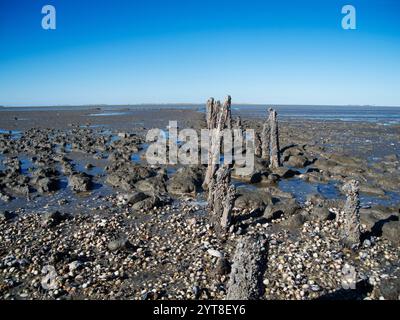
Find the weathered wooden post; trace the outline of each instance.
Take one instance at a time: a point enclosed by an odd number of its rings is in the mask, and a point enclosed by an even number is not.
[[[249,235],[241,238],[237,245],[233,259],[233,263],[228,284],[226,300],[252,300],[259,299],[264,294],[263,277],[266,268],[267,258],[267,241],[264,235]]]
[[[266,122],[263,124],[263,128],[261,134],[261,158],[266,161],[268,166],[270,163],[270,147],[271,135],[270,118],[268,118]]]
[[[275,110],[271,109],[269,109],[270,113],[269,118],[270,122],[271,138],[270,144],[271,166],[272,168],[276,168],[281,166],[280,158],[279,137],[278,123],[277,118],[277,114]]]
[[[241,117],[239,116],[237,116],[236,119],[235,125],[235,129],[238,129],[243,130],[242,125]]]
[[[343,186],[343,190],[346,194],[346,199],[343,216],[344,221],[342,227],[342,241],[347,247],[352,248],[356,248],[360,243],[360,237],[361,233],[360,228],[360,215],[359,208],[360,210],[359,189],[359,182],[355,180],[351,180]]]
[[[218,101],[214,102],[213,98],[210,98],[207,103],[207,123],[210,135],[211,135],[210,144],[208,152],[208,164],[204,182],[202,187],[206,190],[209,184],[212,177],[218,168],[219,162],[219,157],[221,149],[221,141],[224,128],[232,129],[231,106],[231,96],[228,95],[223,105]]]
[[[231,223],[231,217],[233,208],[236,195],[236,189],[234,185],[229,185],[227,192],[224,199],[224,209],[221,217],[220,224],[222,229],[226,231],[230,227]]]
[[[211,98],[207,100],[206,109],[206,120],[207,128],[209,129],[211,125],[211,120],[213,112],[214,106],[214,98],[211,97]]]
[[[229,227],[231,222],[231,215],[233,208],[236,192],[236,190],[234,186],[230,184],[231,180],[231,168],[227,165],[223,165],[217,170],[210,183],[208,192],[208,207],[210,214],[211,219],[214,225],[219,227],[226,231]]]
[[[226,98],[222,108],[223,117],[224,125],[222,129],[226,128],[228,129],[232,129],[232,125],[231,106],[231,97],[229,94]]]
[[[210,98],[207,102],[206,109],[206,118],[207,126],[208,130],[216,128],[219,114],[221,110],[221,105],[219,101],[215,101],[214,98]]]
[[[223,115],[220,111],[217,115],[216,128],[209,128],[209,134],[211,135],[210,139],[210,143],[208,151],[207,170],[206,168],[205,178],[202,186],[204,190],[207,190],[211,180],[213,176],[218,168],[220,152],[221,148],[222,128],[223,128],[224,120],[222,116]],[[218,100],[216,104],[218,106],[218,110],[220,110],[220,104]],[[211,118],[211,122],[214,120]],[[213,125],[213,123],[209,124]]]
[[[257,131],[255,134],[255,155],[258,157],[262,157],[262,142],[260,134]]]
[[[214,105],[214,98],[211,97],[207,102],[206,105],[206,121],[207,127],[209,130],[211,123],[211,119],[213,111]]]

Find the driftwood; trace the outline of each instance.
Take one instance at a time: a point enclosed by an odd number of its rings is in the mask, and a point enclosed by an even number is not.
[[[264,235],[251,235],[242,237],[239,241],[236,248],[233,260],[233,264],[231,270],[226,299],[229,300],[252,300],[259,299],[264,294],[263,277],[266,268],[267,252],[267,242]]]
[[[360,215],[359,208],[360,210],[359,189],[359,182],[355,180],[351,180],[343,186],[343,190],[346,194],[347,198],[345,203],[343,217],[344,221],[342,227],[342,241],[347,247],[352,248],[359,246],[361,233],[360,228]]]

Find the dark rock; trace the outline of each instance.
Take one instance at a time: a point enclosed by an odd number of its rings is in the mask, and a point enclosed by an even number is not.
[[[290,230],[296,230],[300,229],[303,224],[308,220],[308,216],[306,213],[302,212],[303,213],[297,213],[291,216],[287,219],[282,222],[281,223],[282,226]]]
[[[129,162],[130,163],[115,163],[105,169],[109,172],[105,182],[111,185],[111,186],[121,188],[124,190],[129,191],[133,190],[136,182],[143,180],[155,175],[154,171],[140,165],[135,165]]]
[[[398,162],[399,160],[399,156],[396,154],[390,154],[392,155],[388,155],[384,157],[384,160],[390,162]]]
[[[147,193],[165,193],[166,191],[165,177],[161,175],[156,175],[158,176],[151,177],[144,180],[141,180],[136,183],[135,186],[136,189]]]
[[[58,188],[58,180],[52,178],[46,177],[39,177],[35,178],[30,182],[34,185],[38,192],[43,193],[52,192],[57,190]]]
[[[303,168],[307,166],[310,162],[305,156],[301,155],[291,155],[285,163],[285,165],[297,168]]]
[[[231,268],[229,261],[224,257],[220,257],[222,258],[219,258],[215,267],[215,273],[218,275],[226,275],[230,273],[231,269]]]
[[[19,184],[19,181],[15,181],[10,184],[8,184],[8,188],[13,192],[20,195],[26,195],[30,193],[32,191],[26,183]]]
[[[384,190],[380,188],[375,186],[367,185],[362,184],[360,187],[360,192],[370,195],[381,196],[385,196],[385,192]]]
[[[162,197],[158,195],[153,195],[148,197],[141,201],[135,203],[132,207],[135,210],[143,210],[147,211],[152,209],[155,207],[160,207],[170,202],[170,198],[168,197]]]
[[[390,241],[395,245],[399,245],[400,241],[399,237],[400,227],[400,223],[398,214],[396,209],[390,208],[386,208],[381,206],[377,206],[369,209],[360,209],[360,217],[361,223],[365,225],[370,231],[366,232],[362,237],[367,238],[371,235],[384,238]]]
[[[71,189],[76,192],[85,192],[90,190],[92,186],[92,176],[89,175],[85,173],[75,173],[70,176],[68,180],[68,184]]]
[[[116,239],[109,242],[107,246],[107,248],[111,251],[115,251],[125,249],[129,249],[133,248],[133,246],[128,240],[124,238],[119,238],[121,239]]]
[[[381,206],[374,206],[374,207],[366,209],[360,209],[360,217],[361,223],[365,225],[368,229],[372,229],[377,222],[381,221],[390,220],[391,215],[392,216],[396,216],[397,214],[394,209]]]
[[[268,205],[264,211],[264,213],[263,217],[267,219],[268,220],[276,219],[282,216],[288,217],[296,213],[300,208],[299,204],[297,203],[295,199],[284,199],[274,204]]]
[[[279,176],[278,176],[275,174],[269,174],[265,173],[261,175],[259,183],[263,184],[264,185],[276,185],[279,180]]]
[[[272,203],[272,198],[269,194],[261,192],[253,191],[243,191],[241,190],[239,194],[234,203],[234,207],[242,210],[255,211],[259,211],[263,212],[268,205]]]
[[[0,221],[7,221],[12,219],[17,216],[16,215],[16,214],[12,212],[6,211],[0,211]]]
[[[185,167],[178,170],[167,183],[167,188],[168,192],[175,195],[194,194],[201,186],[203,179],[203,175],[204,171],[198,167]]]
[[[48,212],[43,214],[42,217],[42,226],[46,226],[51,227],[56,225],[72,217],[70,215],[66,213],[62,213],[58,211],[54,211],[56,212]]]
[[[91,169],[95,167],[91,164],[91,163],[87,163],[85,166],[85,169],[88,169],[86,170]]]
[[[130,177],[120,173],[116,172],[117,173],[112,173],[108,175],[105,182],[114,187],[118,187],[126,191],[130,191],[130,190],[134,189],[134,182]]]
[[[240,168],[244,166],[244,164],[240,164],[236,163],[234,167],[236,169],[232,171],[232,177],[238,180],[248,183],[258,183],[264,181],[262,180],[267,180],[267,178],[270,172],[268,168],[268,163],[265,161],[261,159],[257,158],[255,158],[253,171],[249,174],[245,175],[241,175],[237,172],[236,168]]]
[[[400,245],[400,221],[396,220],[398,221],[389,221],[383,224],[382,229],[382,236],[393,243],[396,247]]]
[[[0,190],[0,200],[4,202],[8,202],[12,200],[12,197],[9,195]]]
[[[132,205],[145,199],[149,197],[149,196],[142,192],[136,192],[129,194],[125,196],[127,203],[132,204]]]
[[[199,286],[194,286],[192,289],[194,296],[195,294],[195,299],[199,299],[201,294],[201,290]]]
[[[386,279],[382,279],[380,285],[379,284],[378,294],[383,297],[387,300],[399,300],[400,298],[400,275],[398,271],[396,274],[398,276],[394,279],[391,277]]]
[[[329,205],[327,200],[319,194],[314,194],[310,196],[309,196],[307,200],[312,206],[310,217],[311,220],[322,221],[324,221],[329,220],[334,218],[334,214],[329,211]]]
[[[277,175],[281,178],[285,179],[294,177],[295,175],[299,175],[300,173],[301,172],[297,171],[287,168],[283,167],[277,167],[273,169],[273,173]]]
[[[36,169],[32,172],[32,176],[35,177],[52,177],[57,175],[58,174],[56,170],[54,168],[50,168],[51,167],[47,168],[40,168]]]

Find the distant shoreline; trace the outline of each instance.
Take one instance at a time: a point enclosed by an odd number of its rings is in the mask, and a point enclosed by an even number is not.
[[[280,119],[285,121],[299,119],[313,121],[355,121],[360,122],[379,123],[386,126],[390,125],[400,125],[400,107],[372,106],[313,106],[291,105],[232,104],[232,115],[235,117],[239,116],[243,118],[261,119],[265,117],[267,108],[272,105],[277,111]],[[123,118],[145,113],[151,117],[164,112],[166,119],[172,119],[173,115],[189,112],[199,113],[203,116],[206,109],[206,104],[140,104],[138,105],[94,105],[72,106],[57,106],[17,107],[6,107],[0,108],[0,113],[2,118],[9,116],[17,129],[21,124],[23,118],[25,122],[32,120],[33,114],[53,113],[57,117],[71,113],[87,118],[87,121],[93,122],[96,117],[99,124],[104,123],[104,117],[113,118],[119,121]]]
[[[14,106],[4,105],[0,105],[0,109],[29,108],[75,108],[90,109],[115,108],[150,107],[201,107],[205,105],[205,103],[144,103],[140,104],[101,104],[79,105],[24,105]],[[400,108],[400,106],[390,105],[346,105],[324,104],[285,104],[263,103],[233,103],[232,107],[236,106],[247,107],[264,107],[268,106],[283,107],[324,107],[328,108],[332,107],[345,108],[351,107],[352,108]]]

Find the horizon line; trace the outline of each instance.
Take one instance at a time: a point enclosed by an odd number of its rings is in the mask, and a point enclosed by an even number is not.
[[[141,106],[165,106],[172,105],[183,106],[181,105],[193,106],[206,105],[206,102],[182,102],[178,103],[170,102],[165,102],[161,103],[159,102],[157,103],[139,103],[117,104],[96,104],[98,103],[90,104],[62,104],[40,105],[0,105],[0,108],[33,108],[64,107],[99,107],[97,108],[106,107],[118,107]],[[257,106],[296,106],[300,107],[305,106],[335,107],[389,107],[400,108],[400,105],[362,104],[296,104],[290,103],[286,104],[278,103],[256,103],[240,102],[236,102],[231,104],[232,106],[236,105]]]

